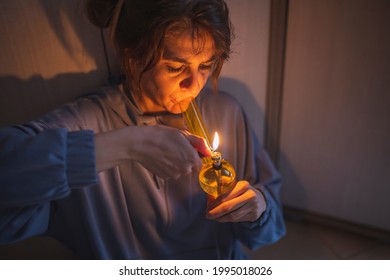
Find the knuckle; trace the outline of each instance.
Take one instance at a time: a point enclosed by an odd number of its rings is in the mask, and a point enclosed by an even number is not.
[[[255,192],[255,191],[252,190],[248,192],[248,196],[249,200],[253,201],[251,200],[257,200],[257,196]]]
[[[233,214],[232,212],[231,218],[233,222],[237,222],[240,221],[241,214],[240,216],[238,212],[234,212]]]

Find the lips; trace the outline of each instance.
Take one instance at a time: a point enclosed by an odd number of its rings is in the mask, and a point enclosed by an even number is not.
[[[188,98],[181,99],[179,102],[177,99],[175,103],[174,101],[175,106],[179,106],[179,107],[182,113],[183,112],[188,109],[188,107],[190,103],[193,99],[192,97],[188,97]]]

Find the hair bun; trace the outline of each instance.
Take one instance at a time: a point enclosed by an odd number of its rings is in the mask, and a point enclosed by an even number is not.
[[[95,25],[100,28],[106,28],[110,26],[112,21],[115,8],[119,0],[87,0],[86,7],[86,9],[87,15],[91,23]]]

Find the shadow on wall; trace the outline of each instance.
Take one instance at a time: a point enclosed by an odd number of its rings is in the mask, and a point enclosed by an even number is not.
[[[35,2],[27,1],[5,1],[0,4],[2,12],[0,16],[0,37],[2,41],[3,51],[0,58],[0,127],[24,122],[32,120],[62,104],[70,101],[89,91],[102,85],[108,80],[108,70],[100,31],[87,20],[84,7],[85,0],[54,1],[50,0],[40,0]]]
[[[103,30],[103,34],[101,34],[97,27],[90,23],[87,18],[85,4],[86,0],[69,0],[65,2],[61,1],[60,3],[50,0],[38,0],[41,4],[42,8],[45,12],[50,25],[64,48],[67,49],[70,55],[74,54],[74,46],[67,36],[67,30],[70,28],[64,22],[63,17],[65,15],[77,37],[82,43],[83,48],[85,48],[85,52],[93,57],[97,63],[104,63],[104,69],[109,76],[120,74],[120,64],[115,53],[113,46],[109,40],[108,29]],[[97,47],[96,40],[92,40],[86,35],[90,33],[92,27],[99,34],[98,38],[102,40],[98,42],[101,45]],[[107,48],[107,57],[105,57],[104,48]],[[108,60],[103,62],[103,58]]]
[[[74,56],[75,52],[79,52],[73,41],[69,36],[69,32],[70,30],[75,33],[75,37],[80,40],[84,49],[83,51],[90,55],[92,55],[95,59],[104,58],[104,55],[102,41],[99,41],[100,46],[96,46],[97,41],[94,35],[91,41],[91,30],[95,31],[99,40],[101,39],[101,35],[99,29],[90,23],[87,17],[85,6],[86,0],[73,0],[63,1],[39,0],[42,9],[45,13],[46,19],[60,42],[63,48],[67,50],[69,54]],[[96,53],[98,49],[100,53]]]
[[[258,140],[262,142],[265,122],[265,114],[249,89],[243,82],[235,79],[224,77],[219,78],[219,89],[234,97],[241,105],[249,121],[251,127],[255,132]],[[282,203],[285,206],[290,206],[284,204],[286,195],[291,194],[290,188],[294,188],[294,198],[299,201],[294,205],[301,205],[304,211],[309,204],[307,192],[304,184],[299,177],[297,173],[289,160],[283,152],[284,151],[279,151],[279,155],[277,168],[281,174],[282,178],[289,178],[288,181],[283,180],[281,195]],[[206,87],[212,87],[209,83]]]
[[[219,90],[223,91],[235,98],[244,110],[245,114],[249,121],[250,126],[254,131],[258,140],[263,143],[264,123],[264,113],[262,109],[254,97],[253,94],[247,86],[242,82],[236,79],[231,78],[227,77],[220,77],[218,82],[219,86]],[[207,87],[212,88],[211,84],[207,83]]]
[[[281,149],[279,152],[278,164],[277,168],[281,174],[282,180],[281,199],[283,206],[296,208],[296,205],[298,205],[302,208],[299,210],[307,210],[309,202],[308,199],[308,192],[304,184],[295,170],[293,166]],[[291,201],[293,197],[295,204],[293,205],[289,205],[285,203],[286,200]],[[295,190],[292,196],[291,189]],[[288,181],[284,179],[284,178],[288,178]],[[285,199],[289,195],[289,199]]]
[[[92,71],[88,73],[61,74],[49,79],[44,79],[42,76],[36,75],[27,80],[23,80],[14,76],[10,76],[0,77],[0,127],[4,126],[17,124],[32,120],[62,104],[71,101],[79,96],[84,94],[98,87],[106,77],[102,71]]]

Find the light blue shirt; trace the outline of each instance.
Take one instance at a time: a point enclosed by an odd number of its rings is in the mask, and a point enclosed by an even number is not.
[[[275,242],[285,234],[285,229],[279,196],[281,184],[280,177],[260,143],[254,138],[241,109],[232,97],[222,93],[202,92],[197,99],[199,107],[209,131],[217,131],[224,140],[219,152],[235,167],[238,180],[246,180],[264,194],[268,208],[256,222],[219,223],[205,219],[206,196],[199,186],[196,174],[184,175],[178,179],[163,179],[151,173],[136,161],[130,161],[95,175],[93,134],[133,125],[165,125],[180,127],[183,122],[181,115],[164,114],[153,116],[144,116],[135,105],[122,91],[115,87],[105,87],[95,93],[59,108],[37,120],[20,126],[0,129],[0,243],[14,242],[37,234],[46,234],[64,242],[80,259],[229,259],[246,258],[241,250],[240,243],[253,249]]]

